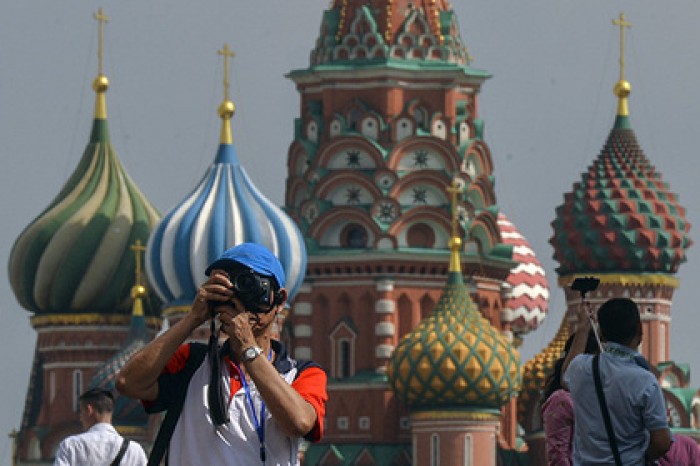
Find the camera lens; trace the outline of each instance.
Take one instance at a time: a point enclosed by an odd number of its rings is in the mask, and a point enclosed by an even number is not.
[[[248,311],[255,313],[267,313],[271,308],[270,296],[271,290],[271,283],[269,278],[259,276],[251,270],[237,274],[232,278],[233,288],[237,297]]]
[[[236,291],[246,294],[250,293],[256,295],[260,288],[258,280],[256,276],[250,273],[239,274],[235,279],[234,286]]]

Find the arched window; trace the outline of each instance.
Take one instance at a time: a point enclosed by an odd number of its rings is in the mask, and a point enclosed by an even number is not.
[[[467,121],[464,121],[459,124],[459,141],[460,145],[463,145],[467,143],[471,137],[469,125]]]
[[[318,143],[318,124],[313,120],[312,120],[307,123],[306,131],[306,135],[308,140],[314,143]]]
[[[431,227],[423,223],[418,223],[411,226],[408,231],[406,236],[406,240],[409,247],[418,248],[432,248],[435,243],[435,233]]]
[[[413,135],[414,129],[413,121],[405,117],[398,120],[396,124],[396,140],[400,141],[405,138]]]
[[[338,342],[338,359],[337,363],[338,371],[337,378],[345,378],[351,376],[351,361],[352,343],[347,339],[343,339]]]
[[[422,107],[417,107],[413,109],[413,116],[416,123],[419,128],[426,130],[428,123],[428,115],[426,110]]]
[[[354,376],[354,359],[355,343],[357,334],[351,319],[347,318],[341,320],[330,334],[332,367],[330,368],[331,376],[338,379],[348,378]]]
[[[361,115],[361,111],[356,108],[352,108],[348,114],[348,120],[347,118],[348,128],[352,131],[356,131],[359,129],[358,126],[359,120]]]
[[[340,121],[337,119],[335,119],[331,122],[330,127],[330,137],[333,137],[337,136],[341,133],[342,129],[342,125]]]
[[[436,434],[432,434],[431,438],[430,447],[430,466],[440,466],[440,447],[439,436]]]
[[[367,232],[363,226],[355,223],[350,223],[342,231],[340,240],[342,246],[352,248],[367,248],[368,238]]]

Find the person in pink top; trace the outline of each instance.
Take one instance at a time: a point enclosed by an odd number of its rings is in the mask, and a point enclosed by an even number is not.
[[[674,434],[674,440],[668,452],[657,461],[658,466],[693,466],[700,465],[700,448],[696,442],[691,438],[687,436],[679,434]]]
[[[574,426],[574,410],[572,397],[569,392],[562,387],[561,378],[563,363],[573,341],[573,335],[567,339],[562,355],[555,363],[552,373],[549,377],[545,386],[541,411],[544,426],[547,466],[572,466],[572,457]],[[599,347],[593,331],[590,331],[586,345],[585,352],[589,354],[595,354],[599,352]]]

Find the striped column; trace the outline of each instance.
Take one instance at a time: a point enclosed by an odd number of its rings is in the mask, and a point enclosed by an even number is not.
[[[312,330],[312,304],[310,300],[312,287],[309,283],[303,283],[299,290],[293,308],[292,318],[294,337],[294,345],[293,354],[295,359],[312,359],[312,349],[311,345],[313,333]]]
[[[395,346],[395,319],[396,303],[394,299],[394,281],[386,279],[377,281],[376,288],[378,297],[375,303],[375,370],[379,373],[385,373],[387,365]]]

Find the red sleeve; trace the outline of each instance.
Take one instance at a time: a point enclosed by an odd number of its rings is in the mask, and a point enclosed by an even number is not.
[[[320,440],[323,434],[324,426],[324,420],[326,409],[326,402],[328,398],[326,389],[327,379],[326,373],[320,367],[312,366],[302,371],[292,383],[291,385],[302,397],[305,400],[311,404],[316,412],[317,418],[313,429],[304,438],[315,443]]]
[[[172,374],[178,372],[183,369],[190,355],[190,344],[182,344],[177,350],[170,359],[161,373],[168,374]]]
[[[161,373],[161,374],[174,374],[182,370],[190,356],[190,344],[182,344],[171,357]],[[160,411],[158,400],[149,401],[147,400],[141,400],[142,405],[147,412],[153,412]],[[159,390],[159,399],[161,398],[160,389]]]

